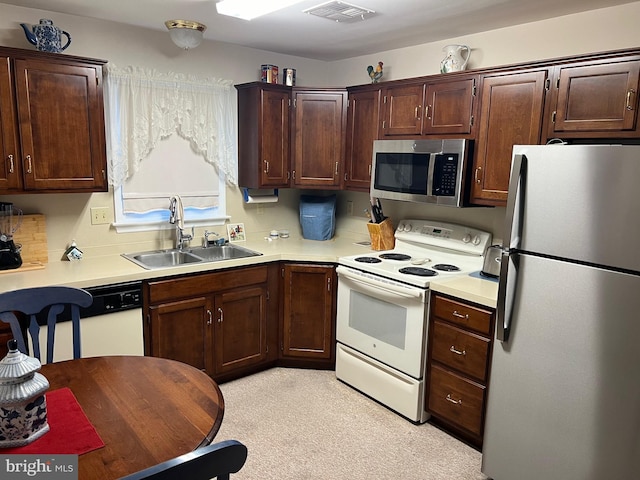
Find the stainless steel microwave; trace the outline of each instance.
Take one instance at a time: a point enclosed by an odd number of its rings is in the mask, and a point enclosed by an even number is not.
[[[469,154],[470,141],[463,139],[447,139],[445,140],[378,140],[374,141],[370,195],[374,197],[458,207],[462,206],[465,170]]]

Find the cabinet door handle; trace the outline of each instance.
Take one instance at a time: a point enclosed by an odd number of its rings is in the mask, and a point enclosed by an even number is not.
[[[218,320],[218,323],[222,323],[224,319],[224,316],[222,308],[218,308],[218,313],[219,311],[220,316]]]
[[[26,157],[27,163],[27,173],[30,174],[32,173],[32,162],[31,155],[27,155]]]
[[[482,183],[481,182],[481,173],[482,167],[477,167],[475,171],[475,182],[478,184]]]
[[[462,400],[460,399],[456,400],[452,398],[451,394],[448,394],[446,398],[447,401],[454,404],[458,405],[462,405]]]
[[[626,108],[628,110],[633,110],[633,106],[632,99],[633,95],[636,93],[634,89],[629,89],[627,93]]]
[[[431,105],[427,105],[426,109],[426,113],[425,114],[426,118],[430,119],[431,117]]]
[[[13,156],[11,153],[9,156],[8,154],[9,168],[9,173],[13,174],[14,172],[14,165]]]
[[[456,349],[454,345],[451,345],[450,349],[450,352],[457,354],[457,355],[466,356],[466,350],[462,350],[462,351]]]
[[[370,178],[372,170],[372,166],[370,163],[368,166],[368,174]]]
[[[211,325],[212,323],[212,314],[211,310],[207,309],[207,314],[208,318],[207,321],[207,325]]]
[[[462,314],[460,313],[456,310],[454,310],[452,314],[454,317],[461,318],[467,320],[468,320],[469,316],[468,314]]]
[[[264,173],[269,173],[269,162],[266,160],[264,160],[265,168]]]
[[[339,162],[335,162],[335,175],[337,176],[339,172],[338,173],[339,166]]]
[[[421,106],[416,106],[415,109],[415,117],[418,121],[421,118],[420,115]]]

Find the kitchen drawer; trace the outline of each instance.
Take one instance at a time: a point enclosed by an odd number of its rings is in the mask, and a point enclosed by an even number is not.
[[[434,415],[457,425],[478,436],[482,436],[482,420],[485,395],[485,387],[459,376],[434,364],[431,369],[430,387],[428,401],[428,411]]]
[[[439,296],[435,296],[434,303],[434,312],[437,317],[453,323],[491,336],[491,326],[492,312],[460,303],[454,300]]]
[[[489,339],[454,327],[436,320],[433,324],[433,339],[431,348],[432,359],[451,367],[482,382],[486,379],[490,341]]]

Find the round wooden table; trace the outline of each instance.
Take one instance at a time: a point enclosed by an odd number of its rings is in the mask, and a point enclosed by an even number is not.
[[[102,448],[80,455],[79,460],[79,479],[116,479],[186,453],[198,447],[210,444],[220,428],[224,412],[223,396],[217,384],[205,373],[187,364],[161,358],[136,356],[108,356],[73,360],[43,365],[41,371],[50,383],[50,390],[69,387],[105,444]]]

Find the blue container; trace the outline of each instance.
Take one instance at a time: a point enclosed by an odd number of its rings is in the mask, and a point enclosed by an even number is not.
[[[326,196],[319,196],[301,195],[300,200],[300,220],[303,238],[313,240],[328,240],[332,238],[335,232],[335,223],[336,195]]]

